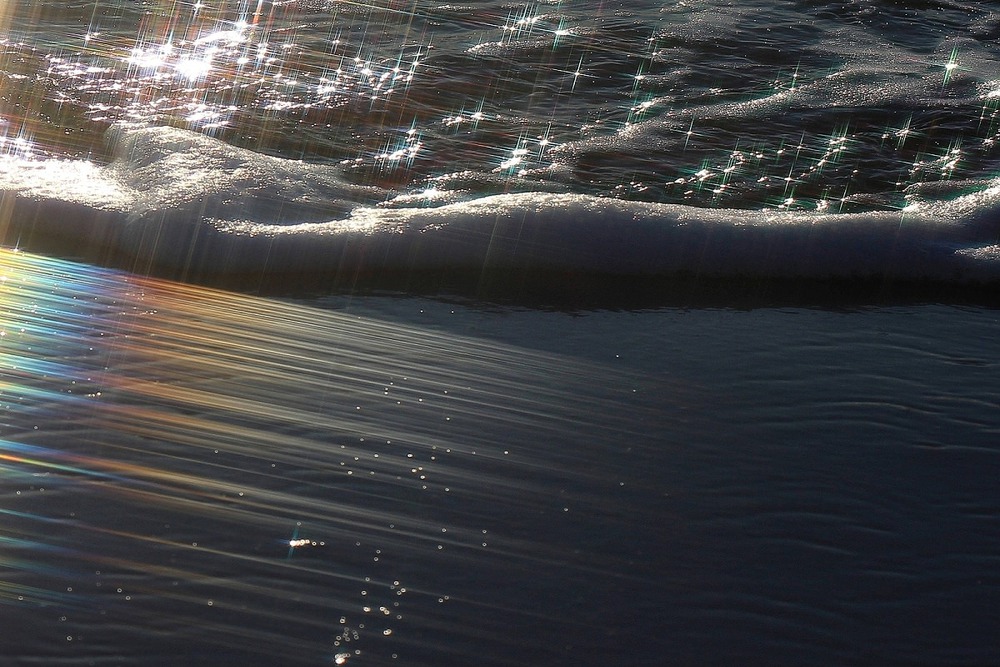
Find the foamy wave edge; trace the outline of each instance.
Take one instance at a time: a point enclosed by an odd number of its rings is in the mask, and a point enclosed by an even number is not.
[[[1000,284],[1000,180],[984,181],[979,189],[944,200],[917,201],[902,211],[846,214],[703,209],[681,205],[632,202],[584,195],[535,192],[489,196],[432,208],[383,207],[385,192],[346,183],[336,168],[264,156],[183,129],[115,128],[116,159],[104,166],[82,161],[29,162],[7,159],[0,164],[0,237],[6,245],[49,248],[90,257],[112,254],[133,259],[133,265],[209,275],[264,273],[530,270],[629,276],[663,276],[678,273],[723,277],[754,276],[773,278],[887,278],[961,284]]]

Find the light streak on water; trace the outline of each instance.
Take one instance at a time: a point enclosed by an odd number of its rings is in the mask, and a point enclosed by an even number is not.
[[[159,628],[177,641],[216,646],[319,664],[343,652],[380,661],[409,655],[417,665],[430,640],[457,631],[438,608],[457,604],[461,614],[489,614],[489,595],[478,601],[472,587],[454,582],[489,567],[558,567],[584,577],[605,571],[609,564],[543,547],[518,528],[525,516],[599,513],[603,495],[619,489],[614,454],[598,445],[609,438],[642,443],[638,414],[605,414],[606,399],[634,395],[637,380],[620,371],[437,331],[286,303],[155,281],[7,250],[0,255],[0,452],[0,605],[12,606],[25,621],[63,615],[64,623],[44,625],[53,659],[67,651],[96,658],[122,651],[157,651],[159,631],[138,639],[133,633]],[[503,612],[546,620],[545,609]],[[479,629],[501,642],[502,631],[485,622]]]
[[[996,319],[991,311],[917,307],[896,312],[616,312],[607,330],[595,314],[580,328],[550,318],[559,353],[533,351],[540,329],[520,331],[517,345],[487,344],[475,327],[545,321],[545,312],[422,325],[332,311],[157,282],[20,253],[0,254],[0,661],[42,664],[288,664],[527,665],[639,663],[736,664],[753,648],[768,664],[932,663],[997,663],[992,612],[998,607]],[[0,3],[0,227],[70,235],[68,225],[96,210],[125,225],[141,190],[153,211],[183,202],[174,222],[214,192],[222,205],[288,220],[346,214],[354,205],[431,206],[524,190],[686,205],[696,231],[721,218],[700,208],[765,211],[764,220],[815,220],[817,259],[869,257],[864,228],[907,212],[971,205],[969,257],[994,258],[1000,66],[996,58],[997,17],[985,3],[732,3],[504,3],[444,4],[435,2],[38,0]],[[142,144],[191,163],[178,172],[118,159],[107,128],[122,123],[190,128],[227,143]],[[315,203],[295,188],[305,173],[320,193],[333,182],[374,188]],[[627,338],[643,356],[629,371],[610,359]],[[231,145],[290,159],[284,168],[228,149]],[[846,234],[830,233],[837,212],[851,213]],[[614,307],[633,301],[612,283]],[[601,202],[596,211],[638,211]]]

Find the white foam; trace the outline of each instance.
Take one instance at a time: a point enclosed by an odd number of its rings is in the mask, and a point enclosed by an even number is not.
[[[117,158],[108,166],[68,161],[34,164],[7,160],[0,167],[7,241],[32,231],[71,238],[96,239],[139,260],[209,272],[484,269],[518,270],[535,269],[642,276],[687,272],[699,275],[840,278],[880,276],[953,282],[1000,281],[1000,253],[997,248],[1000,181],[986,181],[980,190],[943,200],[924,199],[899,212],[843,214],[705,209],[673,204],[640,203],[575,194],[532,192],[491,196],[429,208],[380,206],[387,193],[343,182],[336,168],[263,156],[178,128],[116,128]]]

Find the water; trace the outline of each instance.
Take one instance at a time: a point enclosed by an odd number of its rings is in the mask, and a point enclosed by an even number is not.
[[[337,659],[358,665],[521,664],[989,664],[1000,654],[992,624],[998,599],[997,386],[997,314],[946,306],[912,306],[856,312],[707,309],[575,315],[535,310],[487,311],[428,299],[337,296],[317,308],[159,282],[19,253],[2,254],[3,416],[0,468],[2,654],[9,664],[333,664]]]
[[[243,665],[690,665],[997,664],[994,618],[998,602],[998,287],[997,164],[1000,15],[981,2],[426,3],[297,1],[0,3],[0,445],[0,664]]]
[[[979,4],[761,2],[676,4],[375,4],[263,1],[218,3],[16,3],[5,10],[3,41],[3,168],[7,242],[194,280],[236,275],[251,276],[468,272],[741,276],[989,283],[997,280],[996,173],[1000,71],[992,47],[998,19]]]

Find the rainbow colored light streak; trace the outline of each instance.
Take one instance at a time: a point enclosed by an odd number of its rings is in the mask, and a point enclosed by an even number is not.
[[[389,659],[443,626],[438,605],[461,603],[472,613],[486,612],[470,597],[449,596],[449,574],[501,562],[566,564],[567,555],[540,547],[496,519],[573,506],[599,513],[600,488],[615,489],[615,457],[600,445],[608,437],[642,442],[641,421],[620,407],[612,421],[605,415],[608,396],[631,396],[638,380],[615,370],[436,330],[145,278],[4,249],[0,253],[0,617],[27,619],[39,613],[40,641],[96,659],[154,651],[162,637],[278,659],[294,654],[312,665],[345,653]],[[597,569],[581,556],[575,566],[582,573]],[[54,627],[43,620],[52,613],[68,620]]]

